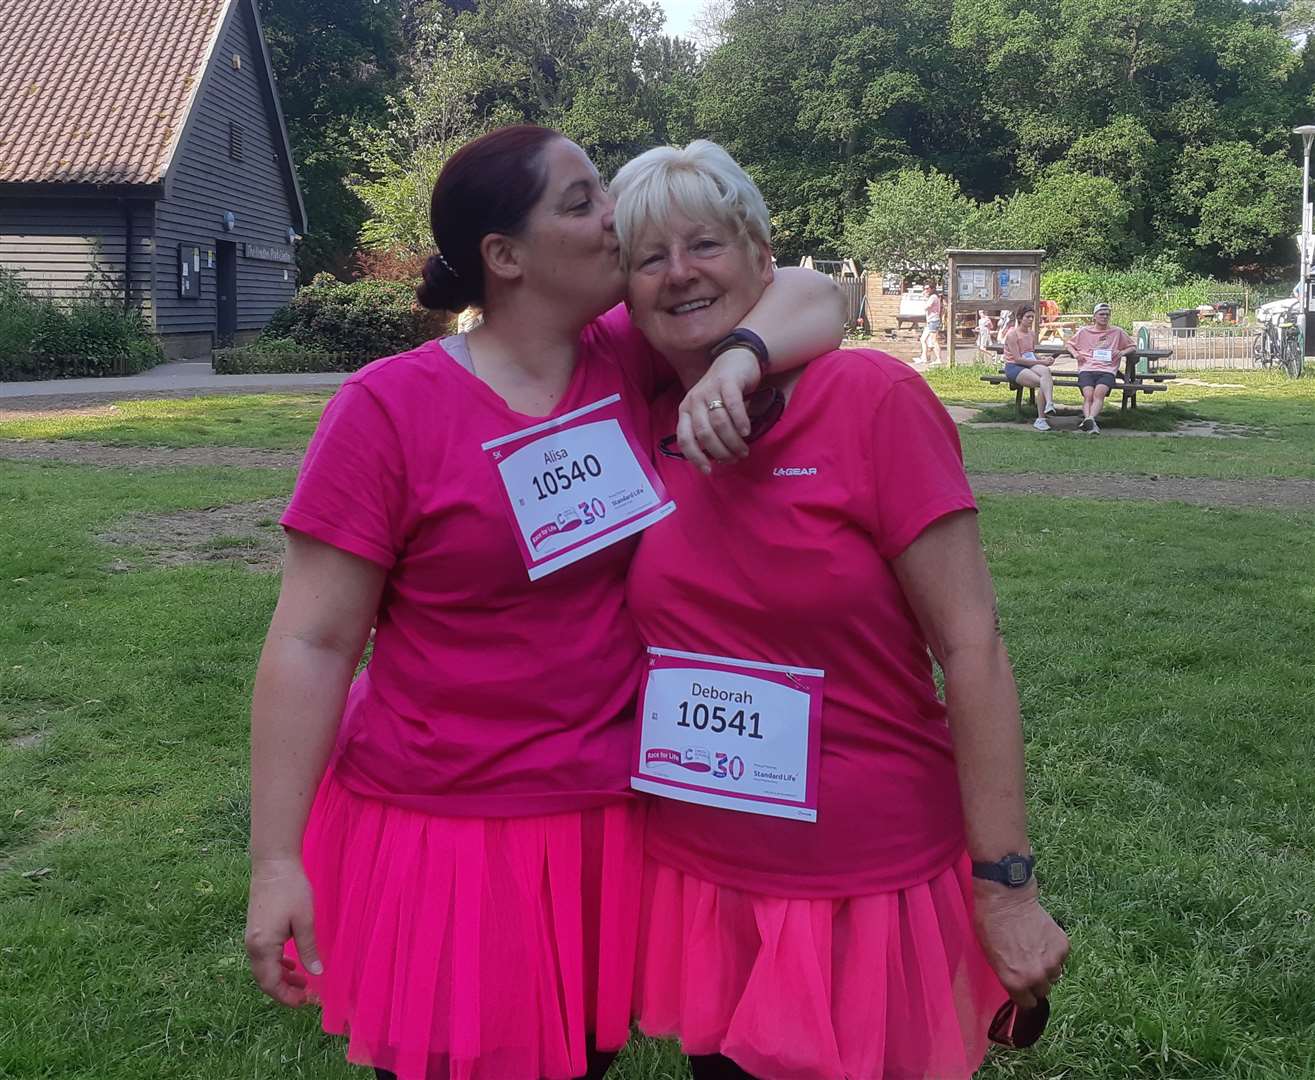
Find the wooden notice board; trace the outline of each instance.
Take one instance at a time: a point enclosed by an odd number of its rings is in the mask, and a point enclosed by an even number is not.
[[[1009,250],[949,249],[947,253],[948,280],[946,289],[947,307],[945,322],[947,338],[948,362],[952,367],[956,362],[956,326],[969,312],[975,329],[978,310],[986,310],[994,319],[1003,311],[1016,312],[1028,304],[1039,311],[1042,250]]]

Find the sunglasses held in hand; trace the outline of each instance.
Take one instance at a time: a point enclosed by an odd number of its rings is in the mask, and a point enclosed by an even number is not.
[[[777,387],[769,386],[760,389],[749,395],[745,400],[746,411],[750,422],[750,431],[745,437],[745,443],[751,443],[762,436],[778,422],[783,412],[785,404],[784,394]],[[675,433],[661,439],[659,443],[659,452],[666,457],[684,460],[684,455],[676,446],[678,437]]]
[[[1039,998],[1035,1006],[1023,1009],[1010,999],[996,1013],[988,1030],[988,1037],[993,1042],[1006,1047],[1020,1049],[1029,1048],[1039,1040],[1046,1026],[1050,1013],[1049,999]]]

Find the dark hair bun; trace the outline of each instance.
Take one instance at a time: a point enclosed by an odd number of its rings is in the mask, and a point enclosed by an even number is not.
[[[470,301],[469,290],[464,288],[461,281],[448,267],[437,254],[428,258],[424,266],[422,283],[417,290],[417,300],[424,307],[433,310],[458,312],[467,307]]]

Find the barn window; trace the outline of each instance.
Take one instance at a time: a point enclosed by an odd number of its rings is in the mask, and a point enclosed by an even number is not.
[[[238,161],[242,160],[243,131],[242,126],[234,122],[230,122],[229,129],[229,155],[232,160]]]

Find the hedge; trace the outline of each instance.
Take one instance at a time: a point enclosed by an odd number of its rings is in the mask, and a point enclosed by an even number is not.
[[[251,374],[344,372],[354,371],[374,359],[374,355],[326,351],[302,345],[290,339],[267,339],[263,337],[247,345],[214,350],[212,364],[215,373],[226,375]]]
[[[141,316],[135,311],[124,312],[120,302],[94,292],[75,299],[58,301],[33,295],[14,273],[0,270],[0,381],[13,381],[134,374],[162,362],[166,358]]]

